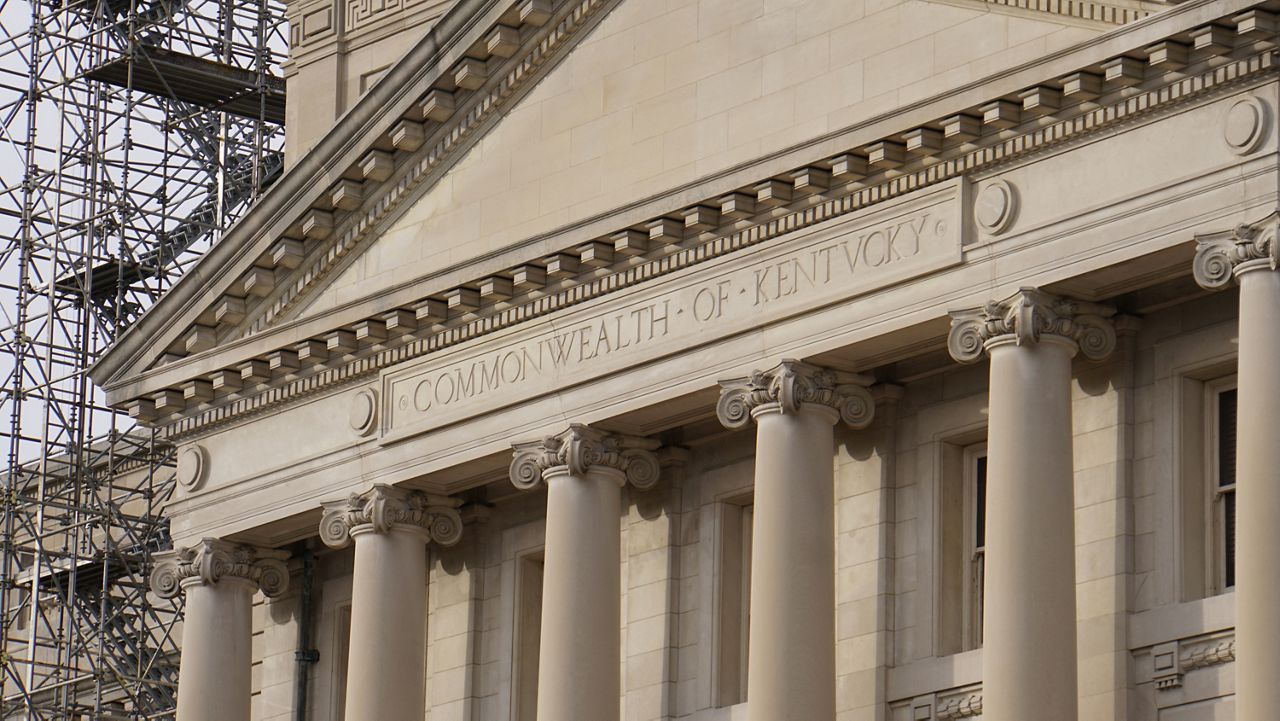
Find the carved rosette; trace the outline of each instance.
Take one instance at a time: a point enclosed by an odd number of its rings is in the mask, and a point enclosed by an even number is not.
[[[535,488],[543,481],[544,473],[556,467],[565,467],[570,475],[581,476],[594,467],[606,467],[621,471],[632,486],[642,490],[653,488],[659,477],[660,469],[657,457],[653,452],[660,445],[657,441],[625,435],[606,433],[581,424],[572,424],[565,432],[533,442],[514,444],[514,455],[509,471],[512,482],[518,489],[527,490]]]
[[[397,526],[415,527],[426,532],[429,540],[443,546],[452,546],[460,541],[463,530],[463,521],[458,508],[462,505],[460,500],[378,484],[365,493],[353,494],[346,500],[322,503],[323,512],[320,528],[320,537],[329,547],[340,548],[350,543],[353,529],[367,525],[376,533],[388,533]]]
[[[738,429],[747,425],[752,418],[752,411],[761,406],[775,403],[783,414],[796,414],[806,404],[827,406],[837,411],[844,422],[854,428],[865,428],[874,418],[875,402],[867,386],[869,379],[822,368],[795,360],[783,360],[777,367],[763,371],[756,371],[749,377],[721,382],[722,390],[717,406],[717,417],[726,428]]]
[[[175,598],[186,584],[212,585],[224,578],[239,578],[253,582],[268,598],[282,594],[288,585],[289,573],[285,562],[289,557],[288,552],[261,548],[206,538],[194,546],[175,549],[156,554],[156,562],[150,578],[150,589],[162,598]]]
[[[1090,359],[1100,360],[1111,354],[1116,344],[1115,327],[1110,319],[1116,311],[1108,306],[1054,296],[1032,288],[1023,288],[1006,300],[989,302],[984,308],[953,313],[947,346],[953,358],[962,363],[975,362],[983,356],[990,342],[998,339],[1011,338],[1019,345],[1036,344],[1045,336],[1056,336],[1074,341],[1083,354]]]
[[[1276,270],[1280,265],[1280,245],[1277,241],[1277,236],[1280,214],[1274,214],[1263,221],[1250,225],[1241,225],[1229,231],[1196,237],[1198,246],[1193,265],[1194,277],[1200,286],[1209,290],[1219,290],[1229,285],[1243,264],[1250,263],[1252,267],[1262,267]]]

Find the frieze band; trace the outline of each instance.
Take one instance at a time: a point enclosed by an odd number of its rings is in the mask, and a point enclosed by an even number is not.
[[[641,490],[651,488],[659,480],[659,461],[653,452],[661,445],[654,440],[618,434],[606,433],[581,424],[571,424],[565,432],[537,441],[513,445],[514,455],[509,471],[512,484],[523,490],[533,489],[543,482],[545,472],[558,467],[565,467],[570,475],[583,476],[597,465],[623,472],[628,483]]]
[[[870,378],[841,373],[795,360],[783,360],[777,367],[763,371],[756,371],[749,377],[721,382],[722,388],[717,407],[717,415],[722,424],[731,429],[743,428],[752,418],[752,413],[762,406],[775,404],[783,414],[797,414],[805,404],[816,404],[830,407],[838,412],[842,421],[854,428],[864,428],[872,422],[875,411],[875,403],[869,388]]]
[[[346,500],[324,503],[320,531],[321,538],[329,547],[340,548],[350,543],[353,530],[368,526],[373,532],[381,534],[389,533],[397,527],[416,528],[426,532],[430,540],[442,546],[453,546],[461,540],[463,523],[459,509],[460,500],[379,484],[366,492],[349,496]]]
[[[175,598],[188,584],[212,585],[224,578],[237,578],[253,582],[268,598],[284,593],[288,585],[289,574],[286,562],[289,552],[261,548],[206,538],[194,546],[179,548],[157,554],[150,581],[151,590],[163,598]]]
[[[992,341],[1010,338],[1018,345],[1037,344],[1043,336],[1054,336],[1074,341],[1087,358],[1097,360],[1105,359],[1116,347],[1116,334],[1111,318],[1117,311],[1109,306],[1055,296],[1033,288],[1022,288],[1006,300],[989,302],[982,308],[952,313],[952,323],[948,338],[948,349],[954,359],[963,363],[975,362],[983,356]]]

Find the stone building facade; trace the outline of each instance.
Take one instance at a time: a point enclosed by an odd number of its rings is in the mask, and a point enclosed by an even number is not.
[[[1280,167],[1277,163],[1279,7],[1254,0],[1079,0],[296,0],[288,74],[289,165],[286,175],[92,371],[108,398],[176,443],[181,491],[169,508],[175,545],[153,572],[153,592],[186,601],[178,721],[948,721],[979,716],[995,721],[1270,721],[1280,704],[1280,447],[1272,431],[1280,425]]]

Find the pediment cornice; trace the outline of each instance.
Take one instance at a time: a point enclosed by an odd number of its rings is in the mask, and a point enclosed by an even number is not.
[[[1073,2],[1055,2],[1047,0],[928,0],[931,2],[1006,14],[1018,17],[1038,19],[1047,19],[1067,25],[1099,29],[1108,29],[1142,19],[1168,8],[1172,3],[1144,0],[1077,0]]]
[[[433,291],[375,315],[301,338],[296,333],[271,351],[225,366],[214,360],[190,375],[170,374],[164,388],[111,399],[128,402],[135,417],[165,426],[169,435],[187,435],[376,374],[380,369],[447,348],[863,209],[918,189],[973,173],[986,172],[1025,157],[1078,142],[1276,72],[1274,15],[1244,5],[1212,4],[1230,16],[1211,16],[1208,1],[1184,6],[1181,26],[1167,18],[1142,21],[1166,29],[1164,39],[1134,47],[1117,44],[1128,28],[1094,47],[1094,58],[1074,72],[1059,74],[1017,92],[988,98],[832,155],[828,152],[785,174],[775,173],[700,202],[675,204],[659,217],[575,242],[559,253],[531,255],[525,263]]]
[[[409,200],[454,165],[507,108],[517,102],[564,54],[571,41],[589,31],[618,0],[461,0],[336,125],[313,150],[303,156],[156,305],[133,326],[89,372],[96,383],[107,388],[167,363],[201,354],[232,339],[268,328],[364,241],[377,233]]]

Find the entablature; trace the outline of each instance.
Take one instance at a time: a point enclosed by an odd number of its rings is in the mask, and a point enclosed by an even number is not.
[[[789,171],[762,176],[790,158],[768,160],[733,173],[727,181],[738,187],[633,223],[659,200],[616,216],[628,226],[609,230],[609,218],[441,273],[416,287],[392,289],[360,307],[263,330],[239,339],[222,338],[226,330],[196,325],[192,335],[216,346],[109,386],[112,402],[127,402],[135,418],[165,426],[168,434],[178,438],[371,376],[380,370],[520,326],[587,301],[602,298],[833,220],[867,214],[883,204],[921,189],[986,175],[1016,162],[1074,145],[1275,73],[1275,16],[1264,9],[1192,3],[1112,34],[1107,43],[1092,43],[1069,55],[1075,70],[1023,89],[973,103],[981,91],[1023,82],[1036,71],[1061,70],[1062,58],[1050,58],[931,103],[862,125],[878,134],[897,121],[899,130],[833,155],[825,143],[804,149],[813,161]],[[1002,232],[1016,211],[1017,195],[995,185],[981,196],[975,222],[994,235]],[[306,285],[320,284],[325,261],[331,265],[350,250],[340,240],[308,274]],[[1120,41],[1142,40],[1141,47],[1116,54]],[[1226,9],[1233,13],[1206,23],[1204,15]],[[235,298],[223,297],[215,308],[236,306]],[[1165,34],[1154,44],[1146,37],[1156,28]],[[560,242],[572,239],[572,245],[548,254]],[[687,199],[692,193],[683,188],[673,196]]]

